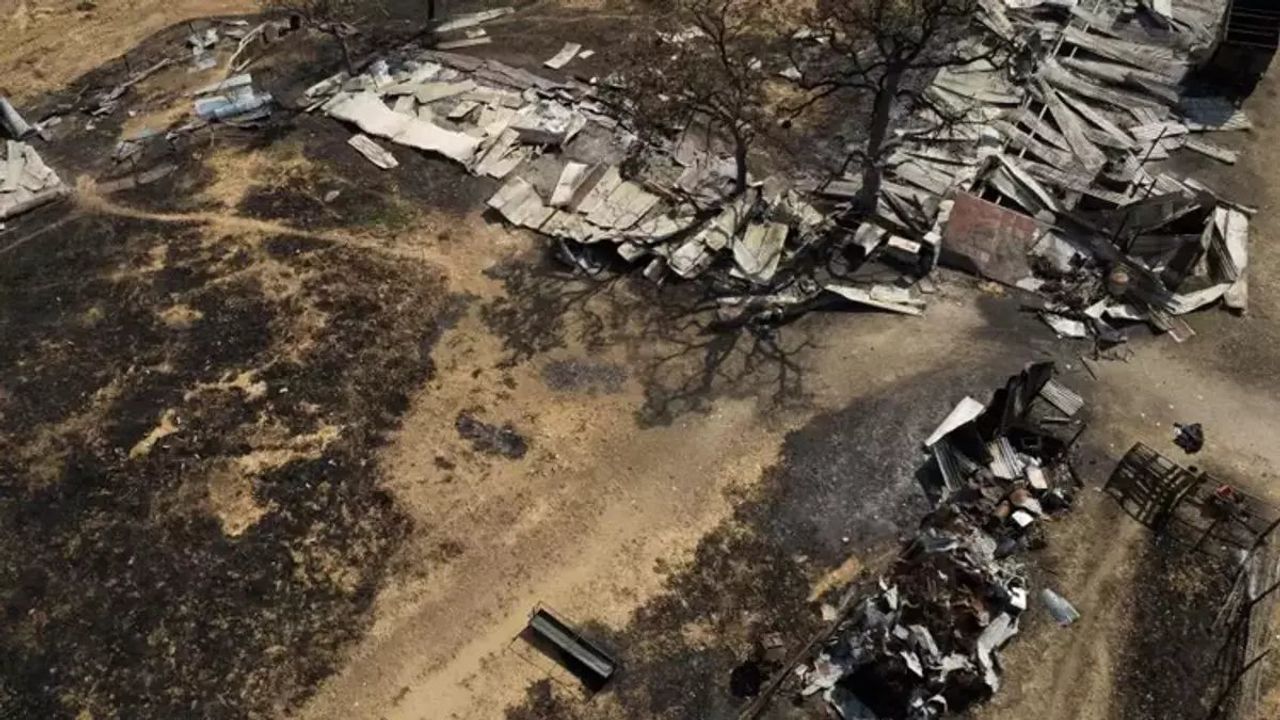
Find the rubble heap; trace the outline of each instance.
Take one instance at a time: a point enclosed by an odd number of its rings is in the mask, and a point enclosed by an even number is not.
[[[1233,163],[1236,154],[1200,138],[1202,132],[1248,129],[1248,119],[1224,98],[1186,96],[1187,79],[1212,45],[1218,8],[1212,0],[1184,0],[1173,6],[1095,0],[1090,8],[1074,3],[982,0],[977,33],[958,52],[981,60],[939,71],[926,91],[933,108],[900,128],[874,217],[843,239],[867,262],[886,261],[906,275],[894,285],[840,284],[806,271],[782,272],[820,236],[840,236],[838,204],[829,215],[814,206],[857,194],[860,178],[855,174],[803,191],[781,178],[767,178],[736,199],[730,193],[734,164],[713,138],[691,126],[642,173],[627,177],[620,168],[637,139],[588,84],[551,78],[491,60],[408,47],[353,79],[341,73],[308,89],[311,106],[364,131],[350,144],[381,168],[397,163],[373,138],[445,155],[472,173],[505,181],[487,205],[507,221],[558,240],[564,257],[591,273],[618,259],[643,268],[649,279],[693,278],[715,267],[719,278],[739,281],[739,289],[719,301],[727,319],[772,317],[836,298],[904,314],[919,315],[924,304],[909,286],[940,262],[1042,295],[1044,319],[1061,335],[1120,340],[1117,323],[1145,321],[1181,340],[1191,331],[1177,316],[1218,301],[1235,310],[1245,310],[1249,209],[1220,199],[1197,181],[1150,168],[1181,148]],[[571,43],[546,64],[558,69],[587,51]]]
[[[769,287],[782,266],[827,227],[827,218],[777,177],[754,183],[746,193],[730,198],[734,172],[732,160],[713,151],[715,140],[691,128],[637,177],[625,177],[621,167],[638,138],[597,97],[594,87],[571,80],[555,80],[492,60],[427,49],[376,63],[367,72],[353,79],[341,73],[306,90],[313,108],[357,127],[366,137],[351,144],[379,167],[390,168],[395,161],[371,137],[442,155],[463,165],[470,173],[505,181],[487,205],[512,224],[559,240],[565,255],[590,272],[614,258],[644,266],[644,275],[656,281],[668,276],[693,279],[721,260],[731,267],[730,274],[750,286]]]
[[[1105,0],[1079,4],[984,0],[980,7],[984,36],[968,51],[984,60],[939,72],[926,94],[941,113],[926,113],[899,132],[901,142],[891,160],[875,219],[859,228],[853,241],[870,257],[914,247],[920,255],[1042,296],[1044,318],[1060,335],[1120,340],[1115,323],[1144,321],[1180,341],[1192,333],[1178,316],[1218,301],[1237,312],[1246,310],[1248,224],[1254,210],[1217,197],[1198,181],[1156,169],[1151,165],[1184,148],[1230,164],[1237,154],[1203,139],[1204,132],[1249,129],[1249,119],[1225,98],[1188,95],[1190,75],[1211,47],[1220,6],[1204,0],[1148,5]],[[1012,49],[1007,62],[994,62],[996,47]],[[843,179],[846,190],[857,177]]]
[[[885,717],[925,720],[960,710],[997,692],[1001,683],[998,650],[1017,633],[1019,616],[1028,608],[1029,582],[1017,558],[1019,552],[1043,546],[1042,518],[1069,510],[1077,485],[1066,458],[1075,436],[1066,437],[1084,400],[1054,379],[1052,363],[1033,364],[1013,378],[986,405],[969,397],[960,402],[925,443],[939,482],[936,505],[873,594],[860,602],[805,671],[803,696],[820,692],[845,720]],[[1067,601],[1046,588],[1041,597],[1057,620],[1067,625],[1079,616]]]

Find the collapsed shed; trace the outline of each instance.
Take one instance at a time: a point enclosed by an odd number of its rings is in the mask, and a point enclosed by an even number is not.
[[[929,489],[936,505],[869,597],[864,597],[803,672],[801,696],[818,694],[845,719],[906,718],[925,720],[960,711],[993,695],[1000,687],[999,649],[1017,634],[1019,617],[1028,607],[1031,586],[1018,556],[1044,543],[1042,520],[1070,509],[1078,485],[1069,463],[1069,452],[1081,427],[1078,421],[1084,399],[1056,380],[1052,363],[1038,363],[1011,378],[986,404],[966,396],[923,443],[938,484]],[[1080,617],[1065,599],[1045,587],[1039,594],[1052,615],[1065,625]]]
[[[1002,67],[987,60],[938,72],[926,95],[961,120],[939,129],[907,134],[893,156],[873,226],[915,239],[944,264],[1042,296],[1043,318],[1062,336],[1120,340],[1115,325],[1141,320],[1181,341],[1193,333],[1180,316],[1216,302],[1241,313],[1247,309],[1248,228],[1254,210],[1221,198],[1193,178],[1176,176],[1153,165],[1175,151],[1192,151],[1226,163],[1236,162],[1236,153],[1205,139],[1204,132],[1248,130],[1249,119],[1224,97],[1190,96],[1186,86],[1193,70],[1211,51],[1218,22],[1213,3],[1179,2],[1167,17],[1155,6],[1131,7],[1102,0],[1086,4],[983,1],[980,12],[986,35],[973,41],[1018,47],[1018,60]],[[882,240],[867,247],[870,256],[890,251]]]
[[[1122,323],[1145,322],[1180,341],[1194,334],[1179,316],[1216,303],[1241,313],[1247,309],[1248,226],[1254,210],[1220,197],[1193,178],[1175,176],[1152,165],[1174,152],[1187,151],[1233,163],[1237,154],[1206,139],[1205,132],[1247,130],[1250,120],[1226,98],[1188,95],[1187,80],[1214,46],[1221,7],[1206,0],[1138,6],[1107,0],[1076,3],[981,0],[976,34],[965,42],[979,60],[939,71],[925,92],[933,108],[901,127],[872,219],[850,229],[835,198],[856,193],[861,178],[855,173],[815,187],[777,176],[755,181],[746,193],[732,196],[733,162],[709,135],[690,125],[643,174],[626,175],[622,162],[639,139],[588,83],[542,75],[493,60],[409,47],[353,78],[341,73],[308,89],[311,105],[372,137],[449,157],[474,174],[503,181],[487,206],[506,222],[554,238],[566,259],[591,273],[608,257],[641,270],[652,281],[689,280],[712,271],[727,289],[719,299],[722,317],[733,321],[776,318],[833,301],[918,316],[924,304],[914,284],[941,263],[1042,296],[1042,317],[1059,335],[1120,341]],[[895,283],[834,280],[829,272],[796,261],[819,244],[856,250],[863,263],[884,262],[903,274]],[[383,168],[391,163],[361,140],[352,144]],[[563,67],[575,57],[570,46],[552,65]]]

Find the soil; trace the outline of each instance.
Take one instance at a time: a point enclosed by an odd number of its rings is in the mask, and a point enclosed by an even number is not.
[[[1276,502],[1280,291],[1275,235],[1275,80],[1266,80],[1248,106],[1256,132],[1222,140],[1246,151],[1231,173],[1194,168],[1233,197],[1256,204],[1250,315],[1197,314],[1195,340],[1135,339],[1133,361],[1079,365],[1084,346],[1058,341],[1008,294],[945,272],[924,319],[856,312],[810,315],[775,331],[711,332],[693,285],[658,287],[632,277],[597,283],[567,274],[537,237],[506,229],[480,211],[494,184],[398,147],[399,169],[382,172],[347,148],[348,129],[323,118],[280,110],[265,128],[208,132],[149,147],[138,167],[117,167],[107,156],[126,134],[178,122],[200,76],[173,67],[137,85],[121,111],[87,131],[78,115],[39,150],[78,189],[73,200],[30,213],[0,232],[0,589],[9,631],[0,636],[0,716],[62,718],[732,718],[783,664],[762,654],[779,637],[787,658],[824,625],[822,608],[854,581],[873,577],[928,505],[916,479],[920,441],[961,396],[980,397],[1029,360],[1054,359],[1091,404],[1080,469],[1089,490],[1031,561],[1036,582],[1060,591],[1082,611],[1082,622],[1063,630],[1036,608],[1003,656],[1006,689],[972,718],[1183,718],[1203,700],[1214,641],[1205,620],[1221,597],[1221,568],[1158,541],[1095,490],[1135,440],[1176,456],[1172,423],[1202,422],[1207,439],[1196,463]],[[21,42],[0,49],[0,69],[27,68],[40,56],[43,77],[22,71],[8,92],[35,108],[55,108],[85,87],[118,82],[125,71],[107,58],[126,49],[141,62],[165,55],[188,32],[177,19],[246,8],[101,0],[92,15],[40,13],[24,2]],[[478,51],[535,67],[567,41],[590,37],[598,55],[570,72],[600,74],[630,9],[546,3],[492,25],[493,44]],[[623,663],[618,678],[596,696],[518,637],[536,606],[549,606]],[[337,66],[333,48],[303,37],[255,63],[255,82],[285,100]],[[166,163],[176,168],[163,180],[124,190],[112,181]],[[793,705],[784,692],[767,716],[801,718],[826,709]],[[507,442],[496,455],[458,432],[461,417],[469,429]],[[91,39],[82,51],[67,40],[73,23]],[[1274,689],[1280,664],[1259,664]],[[413,10],[393,3],[395,22]]]

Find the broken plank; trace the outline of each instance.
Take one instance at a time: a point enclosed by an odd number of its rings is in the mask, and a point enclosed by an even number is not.
[[[1046,59],[1039,72],[1049,83],[1061,89],[1103,102],[1131,113],[1136,109],[1155,109],[1161,107],[1158,103],[1125,91],[1104,87],[1066,69],[1052,59]]]
[[[381,147],[365,134],[355,134],[348,140],[348,144],[359,152],[372,163],[385,170],[398,167],[398,162],[392,153]]]
[[[580,43],[566,42],[562,48],[554,56],[543,63],[547,67],[558,70],[562,68],[567,64],[581,51],[582,47]]]
[[[1005,114],[1004,119],[1013,124],[1022,123],[1034,136],[1038,136],[1047,142],[1064,151],[1070,151],[1071,148],[1065,137],[1037,114],[1024,107]]]
[[[437,33],[442,33],[469,28],[506,16],[515,12],[514,7],[503,7],[495,9],[487,10],[460,15],[435,27]]]
[[[1118,206],[1128,203],[1130,198],[1122,194],[1107,190],[1094,183],[1092,178],[1079,173],[1053,167],[1041,163],[1029,162],[1024,160],[1023,163],[1028,173],[1037,180],[1057,186],[1063,189],[1088,195],[1108,202]]]
[[[996,121],[991,125],[1007,138],[1011,144],[1052,165],[1065,168],[1075,167],[1076,163],[1073,155],[1065,151],[1056,149],[1039,141],[1005,121]]]
[[[466,38],[438,43],[435,47],[441,50],[450,50],[476,46],[487,45],[493,41],[488,35],[474,38]]]
[[[1200,140],[1197,138],[1186,138],[1183,143],[1183,147],[1194,151],[1229,165],[1236,163],[1239,157],[1239,153],[1233,150],[1211,143]]]
[[[1097,132],[1091,132],[1091,128],[1085,128],[1086,137],[1096,144],[1126,150],[1133,150],[1137,144],[1135,140],[1104,115],[1090,106],[1088,102],[1075,97],[1070,92],[1063,92],[1058,95],[1069,107],[1097,128]]]
[[[893,288],[882,288],[882,286],[873,286],[870,290],[855,286],[832,283],[824,286],[825,290],[855,303],[906,315],[919,316],[923,314],[921,304],[917,301],[902,302],[902,297],[898,293],[888,292]]]
[[[1171,85],[1180,83],[1189,68],[1189,64],[1178,59],[1171,49],[1152,44],[1141,44],[1113,38],[1109,38],[1092,35],[1077,27],[1069,25],[1063,30],[1063,37],[1065,41],[1102,57],[1129,64],[1136,68],[1148,70],[1163,75]]]
[[[553,207],[563,207],[567,206],[588,175],[590,166],[584,163],[570,161],[565,164],[552,195],[550,203]]]
[[[1106,156],[1089,138],[1085,131],[1084,121],[1075,112],[1068,108],[1056,91],[1042,80],[1037,79],[1037,85],[1041,95],[1041,99],[1047,107],[1051,116],[1061,130],[1065,140],[1080,161],[1081,165],[1094,174],[1106,164]]]
[[[1100,80],[1144,91],[1158,98],[1171,107],[1178,103],[1179,93],[1177,86],[1170,84],[1166,77],[1126,66],[1121,64],[1067,57],[1063,57],[1059,61],[1067,68]]]

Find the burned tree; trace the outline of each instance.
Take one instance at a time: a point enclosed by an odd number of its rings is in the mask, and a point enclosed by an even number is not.
[[[364,18],[366,13],[376,7],[376,3],[361,2],[360,0],[260,0],[261,6],[265,12],[299,17],[304,25],[314,28],[330,36],[340,48],[345,68],[353,77],[356,73],[350,47],[350,37],[357,33],[357,28]]]
[[[740,194],[747,189],[749,154],[765,123],[767,75],[759,58],[764,44],[764,4],[759,0],[674,0],[670,12],[632,41],[618,76],[616,95],[628,113],[642,139],[651,147],[678,130],[693,126],[704,126],[710,136],[719,136],[731,145],[735,164],[734,195]]]
[[[995,56],[991,48],[966,48],[964,42],[973,31],[979,0],[817,0],[816,6],[806,13],[804,29],[794,35],[790,52],[799,72],[796,83],[810,95],[793,111],[801,112],[840,92],[870,99],[865,140],[846,155],[841,171],[861,166],[862,184],[857,206],[863,211],[874,209],[887,159],[892,149],[890,126],[896,115],[923,111],[939,125],[956,121],[949,112],[930,102],[923,90],[930,75],[940,69],[971,64]]]

